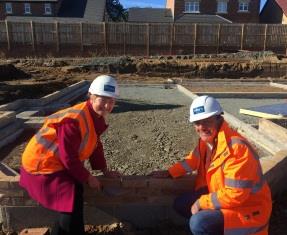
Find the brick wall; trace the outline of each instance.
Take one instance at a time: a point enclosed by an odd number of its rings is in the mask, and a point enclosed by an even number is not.
[[[31,14],[24,14],[24,2],[11,2],[12,4],[12,14],[6,14],[5,7],[5,2],[1,2],[0,5],[0,20],[4,20],[8,15],[11,16],[29,16],[27,17],[34,16],[56,16],[59,10],[62,0],[55,3],[51,3],[52,10],[52,14],[50,15],[45,15],[44,4],[46,3],[42,2],[36,2],[30,3],[31,5]]]
[[[260,0],[250,0],[249,7],[249,11],[247,12],[238,12],[239,7],[239,3],[238,0],[229,0],[228,5],[227,14],[218,14],[219,15],[230,20],[235,23],[258,23],[259,21],[259,14]],[[217,0],[200,0],[200,14],[217,14],[217,4]],[[174,0],[175,2],[175,19],[182,15],[185,9],[185,2],[190,0]]]

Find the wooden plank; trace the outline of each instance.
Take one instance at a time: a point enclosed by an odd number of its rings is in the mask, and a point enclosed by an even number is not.
[[[194,24],[194,36],[193,51],[194,56],[196,52],[196,48],[197,34],[197,24]]]
[[[107,29],[106,24],[107,23],[103,22],[103,26],[104,36],[104,47],[105,55],[109,54],[108,53],[108,46],[107,43],[108,45],[107,40]]]
[[[56,49],[58,53],[60,50],[60,43],[59,28],[59,23],[57,20],[55,23],[55,27],[56,41]]]
[[[80,45],[81,51],[82,53],[84,49],[83,42],[83,24],[81,21],[79,27],[80,25]]]
[[[149,56],[150,54],[150,25],[148,24],[146,24],[146,56]]]
[[[244,24],[242,24],[241,31],[241,38],[240,49],[243,50],[244,34]]]
[[[287,129],[278,125],[270,120],[264,119],[263,118],[259,120],[259,131],[275,139],[285,145],[287,142]]]
[[[239,113],[252,116],[263,118],[270,119],[282,119],[285,118],[281,115],[277,115],[269,114],[261,112],[254,111],[246,109],[241,109],[240,108]]]
[[[266,24],[265,24],[264,35],[263,51],[267,50],[266,49],[267,34],[268,25]]]
[[[34,29],[34,25],[33,21],[30,21],[30,27],[31,33],[32,47],[34,52],[36,48],[35,45],[35,38]]]
[[[218,24],[217,39],[217,55],[219,52],[220,42],[221,28],[221,24]]]
[[[7,48],[9,52],[11,49],[10,34],[9,26],[9,22],[6,20],[5,19],[6,30],[7,44]]]

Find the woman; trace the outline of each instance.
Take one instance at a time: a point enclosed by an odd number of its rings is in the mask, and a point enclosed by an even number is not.
[[[101,170],[106,177],[118,177],[121,175],[117,172],[108,170],[104,156],[103,147],[99,136],[107,129],[105,118],[112,111],[115,104],[115,100],[119,93],[116,81],[112,76],[102,75],[96,78],[91,84],[89,88],[89,99],[72,107],[60,111],[47,117],[42,127],[33,137],[28,144],[22,156],[22,166],[20,170],[20,185],[26,189],[31,197],[44,207],[59,212],[59,216],[55,224],[52,229],[51,235],[80,235],[84,234],[83,208],[83,184],[87,183],[92,189],[101,190],[101,182],[87,170],[83,165],[84,160],[89,159],[92,169]]]

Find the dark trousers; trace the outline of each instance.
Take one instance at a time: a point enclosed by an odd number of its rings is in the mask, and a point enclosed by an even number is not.
[[[79,184],[75,184],[75,195],[73,211],[71,212],[59,212],[59,216],[51,231],[51,235],[83,235],[85,234],[84,229],[83,208],[83,185]]]
[[[193,235],[220,235],[224,234],[224,218],[222,212],[219,210],[201,210],[193,216],[191,213],[191,207],[196,200],[202,195],[208,193],[207,188],[203,188],[194,192],[188,193],[183,194],[176,198],[174,202],[174,209],[181,215],[188,219],[189,219],[189,228]]]

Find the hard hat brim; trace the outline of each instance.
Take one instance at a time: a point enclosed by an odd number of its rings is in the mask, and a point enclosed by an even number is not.
[[[193,115],[193,116],[189,118],[189,120],[191,123],[201,120],[206,119],[213,116],[218,115],[220,115],[224,113],[222,112],[216,112],[218,111],[214,112],[203,114],[197,116]]]

